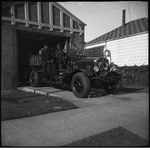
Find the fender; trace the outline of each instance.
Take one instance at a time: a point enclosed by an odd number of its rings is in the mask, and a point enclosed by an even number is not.
[[[93,76],[93,73],[87,70],[81,69],[77,69],[79,70],[73,70],[70,75],[69,81],[71,81],[72,77],[77,73],[80,72],[84,73],[84,75],[88,77]]]
[[[78,69],[73,71],[72,72],[71,74],[72,76],[76,73],[81,72],[85,73],[83,74],[88,77],[93,76],[93,73],[91,71],[83,69]]]
[[[83,69],[80,69],[80,71],[84,73],[86,77],[87,76],[88,77],[93,76],[93,73],[91,71]]]

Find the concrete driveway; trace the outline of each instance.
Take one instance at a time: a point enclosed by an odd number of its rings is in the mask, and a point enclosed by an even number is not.
[[[69,88],[42,87],[35,88],[29,87],[20,87],[19,89],[24,91],[37,93],[54,96],[58,96],[63,98],[73,103],[80,108],[76,109],[54,113],[25,118],[6,121],[2,121],[2,146],[60,146],[68,144],[74,141],[80,140],[89,136],[97,134],[120,126],[138,135],[146,140],[149,140],[148,134],[149,132],[149,97],[147,92],[138,92],[138,89],[132,89],[126,88],[116,95],[109,95],[103,90],[91,90],[89,98],[80,99],[75,97]]]

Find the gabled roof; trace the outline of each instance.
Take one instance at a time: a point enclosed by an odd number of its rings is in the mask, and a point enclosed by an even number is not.
[[[126,37],[134,35],[140,33],[148,31],[148,19],[146,18],[142,18],[137,20],[136,20],[126,23],[125,26],[121,26],[107,33],[92,40],[86,43],[86,46],[93,45],[99,43],[100,43],[111,40],[115,40],[117,39]]]

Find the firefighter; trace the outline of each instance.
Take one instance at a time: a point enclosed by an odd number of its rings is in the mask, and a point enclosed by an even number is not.
[[[41,49],[39,53],[41,52],[41,60],[43,68],[44,74],[44,76],[45,82],[49,83],[48,78],[48,76],[46,75],[50,74],[50,63],[51,59],[50,61],[51,56],[51,52],[49,48],[48,47],[48,43],[45,43],[44,46],[45,47]]]
[[[57,48],[53,55],[56,59],[57,57],[57,63],[62,63],[63,61],[63,63],[68,69],[65,59],[65,54],[61,48],[60,45],[61,44],[57,44]]]
[[[57,44],[57,48],[55,52],[54,51],[54,56],[57,58],[61,58],[63,54],[61,48],[60,49],[60,44]]]
[[[80,55],[81,53],[81,49],[76,47],[76,44],[74,44],[73,43],[72,48],[74,52],[74,55]]]

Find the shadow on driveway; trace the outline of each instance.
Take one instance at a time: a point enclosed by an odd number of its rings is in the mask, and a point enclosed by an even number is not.
[[[120,90],[117,94],[119,95],[133,93],[139,93],[144,92],[148,93],[149,92],[149,88],[147,87],[131,86],[126,86],[121,89]],[[72,92],[71,87],[72,86],[68,86],[52,85],[46,84],[42,84],[38,86],[37,89],[37,90],[48,89],[50,87],[54,87],[54,88],[59,90],[52,91],[46,94],[48,94],[55,93],[64,91],[68,91]],[[88,97],[93,98],[105,96],[109,95],[103,88],[97,89],[95,89],[91,88],[90,93],[89,91]]]
[[[120,90],[117,94],[119,95],[132,93],[136,93],[147,92],[147,93],[149,92],[149,88],[147,87],[124,87],[121,89]],[[93,98],[105,96],[109,95],[103,88],[97,89],[92,88],[89,93],[88,96],[88,97]],[[60,86],[55,86],[55,88],[60,89],[64,91],[72,91],[70,86],[65,86],[67,87],[63,86],[62,87]]]
[[[137,93],[142,92],[146,89],[145,88],[131,87],[123,87],[120,91],[119,93],[123,94],[132,93]]]

